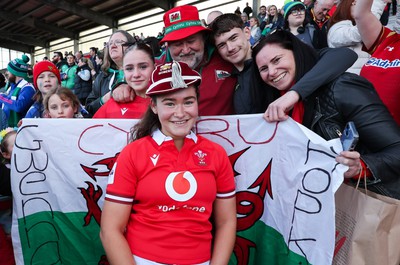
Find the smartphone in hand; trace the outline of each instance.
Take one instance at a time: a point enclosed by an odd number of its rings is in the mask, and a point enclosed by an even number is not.
[[[359,139],[359,135],[356,128],[354,123],[351,121],[347,123],[344,129],[340,138],[343,148],[344,151],[353,151],[355,148]]]

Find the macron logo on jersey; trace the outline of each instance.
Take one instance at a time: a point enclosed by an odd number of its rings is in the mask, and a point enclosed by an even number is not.
[[[169,174],[166,180],[165,184],[165,188],[168,195],[175,201],[184,202],[189,200],[196,194],[197,190],[197,182],[195,178],[191,172],[187,171],[181,172],[173,172]]]
[[[150,158],[154,166],[156,166],[157,162],[158,162],[159,154],[153,154]]]
[[[128,108],[121,108],[121,112],[123,116],[128,110]]]

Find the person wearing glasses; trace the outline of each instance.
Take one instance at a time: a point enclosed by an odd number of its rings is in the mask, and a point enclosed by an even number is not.
[[[284,29],[289,31],[302,41],[312,47],[313,47],[312,37],[315,29],[305,20],[305,12],[306,6],[301,2],[296,1],[292,2],[289,2],[285,4],[283,8],[284,12]]]
[[[129,43],[133,44],[135,41],[134,37],[124,30],[118,30],[111,35],[108,42],[106,43],[104,51],[104,58],[100,73],[97,76],[93,84],[91,93],[89,95],[86,100],[86,108],[91,116],[95,114],[97,110],[111,98],[111,88],[113,84],[117,83],[123,79],[123,58],[124,52],[128,46]],[[126,84],[121,84],[120,87],[127,86]]]
[[[156,63],[159,64],[174,61],[185,62],[192,69],[200,72],[203,80],[199,89],[201,95],[199,105],[199,111],[201,116],[221,115],[227,115],[234,114],[233,101],[233,96],[236,80],[231,74],[233,69],[232,65],[222,59],[209,39],[211,30],[203,26],[199,18],[199,14],[198,10],[195,6],[187,5],[182,5],[171,9],[165,13],[163,17],[165,28],[165,34],[163,38],[160,42],[161,45],[166,44],[167,48]],[[114,99],[119,102],[125,99],[130,93],[134,94],[133,90],[126,90],[122,89],[118,86],[113,92]]]
[[[258,87],[259,83],[253,78],[253,72],[258,70],[252,66],[250,39],[250,29],[243,26],[243,22],[239,17],[234,14],[224,14],[215,19],[212,27],[213,35],[216,48],[223,59],[233,64],[235,68],[232,73],[236,77],[238,81],[236,85],[233,99],[235,112],[237,114],[245,114],[260,113],[265,111],[265,109],[257,109],[252,100],[251,92],[253,87]],[[324,49],[321,53],[321,58],[313,69],[308,73],[307,78],[303,79],[294,85],[291,92],[287,94],[278,101],[270,104],[271,108],[278,109],[282,112],[292,108],[294,104],[298,101],[300,97],[306,97],[322,84],[327,83],[345,71],[356,59],[356,54],[352,51],[346,48],[339,49]],[[338,58],[340,58],[333,66],[332,61]]]
[[[285,117],[278,117],[277,113],[270,111],[264,112],[264,118],[269,122],[283,121],[290,117],[316,133],[327,140],[339,137],[347,122],[353,121],[359,133],[359,141],[354,151],[343,151],[338,154],[336,161],[349,167],[348,171],[344,172],[344,178],[355,179],[366,176],[368,188],[383,195],[400,199],[400,129],[379,97],[371,83],[361,76],[350,73],[343,73],[328,84],[322,85],[310,96],[299,101]],[[301,80],[314,66],[318,59],[318,54],[314,49],[302,42],[288,31],[280,30],[265,37],[253,50],[253,61],[258,71],[255,78],[263,80],[266,86],[256,89],[256,104],[267,108],[268,104],[290,90],[293,85]]]

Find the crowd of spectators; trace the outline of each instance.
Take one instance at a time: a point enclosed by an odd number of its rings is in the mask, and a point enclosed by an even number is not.
[[[263,113],[267,122],[285,120],[290,116],[327,139],[338,137],[348,119],[353,116],[363,135],[359,149],[338,155],[338,162],[350,167],[345,177],[356,178],[363,172],[369,179],[368,183],[378,192],[399,199],[400,189],[393,186],[400,181],[400,158],[392,148],[400,146],[400,86],[398,42],[399,33],[383,26],[381,19],[392,2],[393,16],[397,11],[391,0],[320,0],[306,1],[285,1],[284,6],[260,6],[257,13],[247,2],[242,13],[239,7],[232,13],[226,14],[220,11],[213,11],[201,21],[197,9],[191,6],[176,7],[182,21],[192,21],[177,30],[170,30],[177,23],[164,15],[164,28],[155,36],[145,37],[143,33],[137,34],[119,30],[110,36],[103,49],[91,47],[89,51],[63,52],[55,50],[50,61],[47,57],[33,65],[29,65],[29,58],[25,55],[9,62],[5,75],[0,74],[0,129],[17,127],[23,118],[140,118],[150,103],[145,91],[149,87],[151,73],[157,65],[176,61],[186,63],[191,69],[201,73],[199,112],[200,116]],[[321,98],[328,102],[340,102],[335,105],[338,110],[325,110],[332,116],[326,117],[320,111],[327,106],[317,107]],[[381,133],[377,143],[372,143],[376,137],[376,124],[382,122],[390,131],[390,135]],[[365,119],[366,106],[374,105],[379,118],[372,111],[370,119]],[[344,117],[349,110],[339,108],[351,105],[352,114]],[[378,152],[385,152],[385,158],[379,158]],[[312,106],[307,105],[312,101],[318,102]],[[342,95],[359,95],[351,98]],[[382,169],[389,174],[381,175]],[[341,89],[347,86],[350,92]],[[365,91],[371,91],[366,97]],[[353,74],[343,74],[347,71]]]

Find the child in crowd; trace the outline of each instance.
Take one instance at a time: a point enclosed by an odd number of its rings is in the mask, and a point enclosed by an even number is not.
[[[61,82],[60,72],[57,68],[52,62],[46,61],[41,61],[34,66],[33,73],[33,78],[34,86],[36,90],[36,93],[34,97],[35,103],[31,106],[26,115],[25,118],[43,118],[44,111],[43,100],[46,95],[49,91],[54,90],[60,86]]]
[[[78,112],[80,105],[79,101],[75,94],[70,90],[66,88],[60,87],[47,93],[44,99],[44,106],[46,114],[46,117],[51,118],[82,118],[81,112]]]
[[[0,164],[0,256],[1,264],[7,265],[11,265],[15,264],[11,239],[10,232],[11,234],[12,212],[11,183],[10,182],[10,163],[13,147],[15,142],[16,134],[16,129],[10,128],[6,128],[0,132],[0,149],[2,157],[2,160]]]
[[[150,98],[146,96],[146,91],[149,86],[150,78],[155,64],[152,49],[144,43],[138,42],[126,49],[123,59],[123,65],[124,77],[127,83],[135,92],[136,96],[133,101],[125,103],[116,102],[112,97],[94,114],[93,118],[128,118],[140,119],[147,109],[150,103]]]

